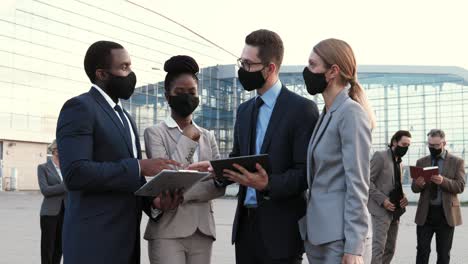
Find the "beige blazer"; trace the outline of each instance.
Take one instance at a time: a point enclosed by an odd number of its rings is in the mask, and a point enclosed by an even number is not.
[[[457,194],[464,192],[465,180],[465,176],[464,163],[463,159],[457,157],[447,152],[446,159],[445,157],[443,168],[440,174],[445,178],[440,186],[442,193],[442,202],[443,208],[448,225],[453,226],[457,226],[462,224],[462,221],[460,207],[460,203]],[[415,218],[415,223],[418,225],[424,225],[426,221],[430,205],[430,191],[429,184],[426,184],[424,188],[419,188],[413,180],[412,187],[413,192],[421,194],[418,202],[418,206]],[[417,160],[416,166],[423,167],[427,167],[432,166],[432,160],[430,155]]]
[[[188,237],[195,233],[197,229],[204,234],[216,239],[215,225],[211,200],[224,195],[226,188],[219,188],[215,186],[213,181],[208,181],[204,182],[200,182],[184,194],[184,201],[177,209],[164,212],[160,219],[156,221],[149,219],[144,236],[145,239],[150,240],[160,238],[181,238]],[[172,159],[182,163],[190,163],[198,146],[198,153],[199,161],[214,160],[220,157],[219,152],[214,135],[205,129],[197,127],[201,132],[200,140],[196,142],[182,135],[178,127],[169,127],[164,121],[154,126],[147,128],[144,133],[144,138],[146,149],[147,158],[163,158]]]
[[[386,150],[380,151],[375,152],[371,160],[370,167],[370,183],[369,196],[368,207],[369,211],[372,215],[379,216],[388,216],[390,219],[392,216],[391,212],[390,212],[383,207],[383,202],[388,199],[391,191],[395,188],[394,171],[394,166],[392,153],[390,147]],[[400,166],[401,175],[403,175],[401,163]]]

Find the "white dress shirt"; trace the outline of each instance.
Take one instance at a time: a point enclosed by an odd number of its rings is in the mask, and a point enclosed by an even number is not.
[[[120,101],[120,99],[117,104],[111,99],[110,96],[105,93],[100,87],[95,84],[91,85],[101,94],[111,107],[116,115],[122,123],[123,124],[124,124],[118,113],[114,108],[118,104],[123,110],[123,108]],[[133,129],[130,129],[130,133],[132,142],[133,152],[134,157],[137,158],[138,156],[136,144],[136,140],[137,140],[135,135]],[[132,125],[127,115],[125,113],[125,117],[129,128],[132,128]]]
[[[63,179],[60,168],[57,166],[53,160],[52,158],[52,163],[54,166],[59,176],[59,177],[63,183]]]

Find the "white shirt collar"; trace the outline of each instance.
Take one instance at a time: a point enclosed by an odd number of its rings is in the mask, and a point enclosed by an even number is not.
[[[111,99],[109,95],[102,90],[98,85],[94,84],[91,86],[93,87],[101,94],[111,107],[113,110],[115,106],[118,105],[123,109],[122,105],[121,104],[120,99],[118,99],[118,103],[117,104]]]
[[[166,125],[170,128],[178,128],[181,133],[183,131],[178,125],[174,119],[170,116],[165,119],[165,121]],[[196,123],[195,123],[193,119],[192,118],[192,123],[196,128],[200,130],[200,129]]]

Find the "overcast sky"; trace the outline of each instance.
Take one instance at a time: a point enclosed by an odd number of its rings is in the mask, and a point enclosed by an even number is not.
[[[438,65],[459,66],[468,69],[468,1],[456,0],[433,1],[429,0],[401,0],[383,1],[373,0],[295,1],[238,0],[232,1],[208,0],[190,1],[146,0],[131,0],[157,11],[187,26],[235,54],[240,54],[247,34],[256,29],[263,28],[275,31],[282,37],[285,47],[285,64],[305,64],[312,47],[320,40],[331,37],[343,39],[353,47],[359,64],[420,65]],[[234,57],[226,56],[226,60],[219,63],[235,63]]]

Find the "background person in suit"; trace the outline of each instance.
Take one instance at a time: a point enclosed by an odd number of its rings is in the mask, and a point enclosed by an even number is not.
[[[180,164],[172,160],[158,159],[141,160],[141,151],[136,124],[130,114],[122,109],[121,99],[127,100],[133,93],[136,83],[136,75],[131,69],[131,61],[128,52],[118,43],[107,41],[98,41],[90,46],[85,56],[84,63],[85,71],[93,84],[90,91],[67,101],[60,112],[57,127],[57,139],[63,176],[68,192],[63,231],[63,242],[64,264],[100,263],[131,264],[140,263],[140,225],[142,208],[150,215],[150,206],[158,208],[167,206],[175,207],[180,200],[179,196],[175,194],[174,199],[144,199],[135,196],[134,192],[146,182],[144,176],[152,176],[164,169],[169,169]]]
[[[237,118],[235,124],[233,150],[230,157],[258,154],[269,154],[270,170],[266,171],[257,163],[257,171],[250,172],[238,166],[240,173],[229,170],[225,171],[225,176],[240,184],[236,213],[233,226],[232,241],[235,245],[237,264],[263,263],[302,263],[303,246],[298,229],[298,221],[305,213],[305,201],[304,192],[307,188],[305,162],[307,144],[318,117],[318,110],[315,103],[288,90],[279,79],[279,70],[282,62],[284,50],[281,38],[274,32],[267,30],[258,30],[249,34],[245,40],[245,46],[239,61],[239,79],[244,89],[248,91],[256,90],[257,96],[241,104],[237,111]]]
[[[309,188],[307,214],[301,221],[301,232],[305,241],[306,252],[310,263],[321,263],[328,264],[345,263],[343,264],[370,262],[371,247],[370,218],[367,207],[370,173],[371,128],[376,124],[371,109],[363,90],[357,81],[356,61],[352,49],[346,42],[336,39],[327,39],[320,42],[314,47],[309,59],[309,65],[303,70],[303,76],[308,92],[313,95],[321,93],[325,102],[325,106],[310,140],[307,159],[308,165],[308,178]]]
[[[197,75],[199,68],[195,60],[188,56],[174,56],[165,62],[164,69],[167,73],[165,80],[165,95],[171,109],[171,117],[160,123],[145,130],[144,136],[147,156],[151,158],[157,158],[172,159],[186,165],[196,162],[214,160],[220,157],[219,152],[214,135],[207,130],[196,125],[193,119],[192,112],[199,106],[198,85],[198,79]],[[176,264],[209,264],[211,260],[212,244],[216,237],[212,205],[211,200],[224,195],[225,188],[216,186],[214,181],[199,182],[184,195],[184,201],[177,209],[165,211],[157,222],[149,219],[144,238],[148,240],[149,259],[152,264],[163,264],[167,263]]]
[[[398,232],[398,229],[400,217],[405,211],[408,201],[403,192],[401,179],[402,175],[402,157],[406,154],[411,143],[411,136],[410,131],[400,130],[393,135],[387,150],[379,151],[375,152],[371,160],[370,171],[370,183],[368,207],[372,217],[373,236],[372,243],[372,264],[389,264],[394,254]]]
[[[432,175],[430,183],[425,183],[424,178],[420,177],[412,182],[412,191],[420,194],[415,220],[417,227],[417,251],[416,264],[428,264],[430,255],[432,238],[435,232],[436,238],[437,264],[446,264],[450,262],[450,252],[452,245],[454,230],[455,226],[461,225],[462,221],[460,209],[460,203],[457,194],[463,193],[465,185],[465,179],[464,160],[451,154],[445,148],[446,144],[444,131],[437,129],[432,129],[428,134],[428,146],[430,151],[430,155],[423,157],[417,161],[416,166],[421,167],[439,166],[439,175]]]
[[[60,169],[59,155],[57,148],[56,139],[47,147],[52,154],[52,156],[46,163],[38,165],[38,181],[40,190],[44,197],[41,207],[40,214],[41,240],[41,264],[60,264],[62,253],[62,229],[64,213],[64,202],[66,195],[66,190]]]

